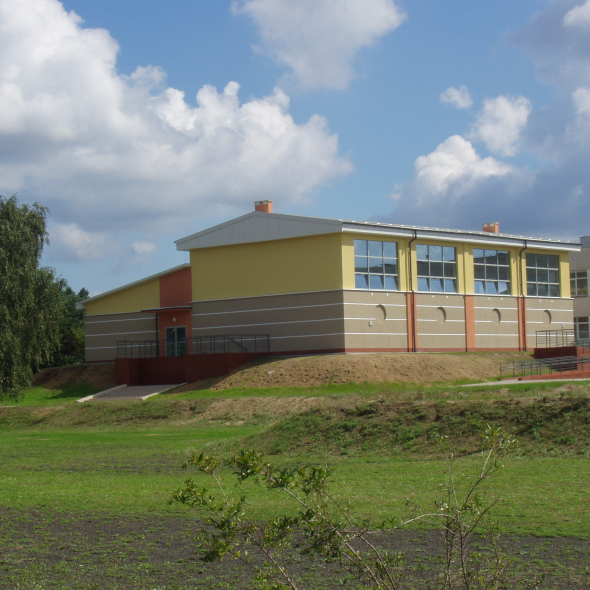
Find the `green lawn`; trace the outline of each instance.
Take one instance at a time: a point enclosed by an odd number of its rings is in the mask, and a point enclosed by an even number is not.
[[[0,432],[0,506],[19,510],[36,509],[83,514],[177,515],[186,513],[184,507],[166,504],[170,491],[181,485],[188,473],[179,468],[189,450],[216,446],[216,452],[223,452],[223,441],[235,445],[241,436],[261,433],[263,426],[239,426],[202,425],[171,430],[146,431],[88,432],[23,431]],[[495,481],[495,493],[503,500],[495,510],[504,531],[523,534],[587,537],[590,530],[590,512],[588,505],[590,482],[590,460],[585,457],[561,457],[511,458]],[[403,509],[405,499],[413,494],[423,509],[430,510],[439,483],[443,481],[444,461],[366,455],[350,457],[331,457],[328,462],[335,468],[334,487],[341,496],[350,500],[354,511],[361,515],[385,518]],[[286,507],[284,498],[257,487],[238,489],[249,497],[253,518],[265,518]],[[272,460],[282,464],[322,462],[321,456],[278,456]],[[478,456],[458,460],[458,469],[473,473],[479,462]]]

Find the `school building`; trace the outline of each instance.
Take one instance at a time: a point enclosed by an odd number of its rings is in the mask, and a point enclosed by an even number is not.
[[[85,309],[86,361],[110,361],[140,346],[146,356],[174,356],[206,351],[202,344],[212,337],[268,338],[271,354],[303,354],[349,352],[524,350],[534,347],[537,330],[573,329],[573,301],[570,290],[569,254],[580,250],[579,243],[501,234],[497,223],[485,224],[482,231],[455,230],[277,214],[272,212],[272,201],[260,201],[253,212],[175,241],[177,250],[190,252],[190,262],[83,301],[79,306]]]

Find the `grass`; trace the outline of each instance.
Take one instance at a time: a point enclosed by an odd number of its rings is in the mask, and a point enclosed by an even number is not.
[[[186,512],[182,507],[166,503],[172,489],[179,487],[188,474],[179,468],[189,450],[209,448],[211,452],[228,454],[247,435],[262,434],[263,426],[239,426],[204,425],[168,431],[102,432],[44,432],[0,433],[0,461],[2,468],[0,479],[0,507],[24,510],[30,509],[80,513],[179,515]],[[590,513],[587,509],[587,490],[590,486],[589,459],[581,456],[563,457],[518,457],[511,460],[496,482],[498,496],[504,499],[497,511],[503,530],[520,534],[586,536],[590,530]],[[334,489],[350,500],[354,510],[363,515],[384,518],[403,508],[405,499],[412,494],[425,507],[432,501],[443,476],[444,461],[440,458],[417,460],[409,456],[386,456],[367,453],[356,456],[335,456],[327,458],[322,454],[307,453],[300,455],[280,455],[271,459],[281,464],[328,462],[334,469]],[[257,487],[247,490],[254,518],[267,518],[284,506],[284,500]],[[460,458],[460,469],[471,472],[478,466],[479,456]]]
[[[406,501],[411,495],[421,511],[430,510],[444,476],[445,461],[434,441],[442,434],[456,451],[458,473],[473,474],[482,460],[475,450],[478,430],[488,421],[504,424],[521,439],[517,451],[494,480],[490,494],[501,498],[494,511],[503,532],[516,535],[513,550],[519,564],[528,563],[550,575],[548,589],[588,587],[590,572],[587,566],[590,517],[587,502],[590,485],[590,405],[588,385],[553,383],[462,387],[453,383],[422,387],[403,384],[348,384],[315,388],[207,390],[157,396],[146,401],[76,404],[75,400],[95,392],[87,385],[67,386],[52,392],[36,387],[18,407],[0,408],[0,537],[3,541],[3,554],[0,558],[0,588],[45,589],[107,589],[184,590],[190,588],[248,588],[250,577],[230,562],[205,567],[195,556],[193,538],[200,525],[198,518],[183,506],[167,502],[172,490],[180,487],[190,474],[180,468],[188,452],[199,449],[223,457],[251,444],[270,454],[269,459],[283,466],[310,463],[326,463],[334,469],[332,489],[349,502],[354,513],[377,520],[407,514]],[[248,516],[258,521],[293,509],[282,495],[248,483],[235,489],[230,472],[222,472],[229,493],[248,496]],[[433,572],[438,535],[418,529],[398,549],[415,551],[413,566]],[[315,397],[325,396],[327,405],[302,414],[279,417],[264,413],[272,398]],[[336,580],[321,563],[302,563],[303,588],[333,590]],[[220,399],[236,400],[227,413],[205,420],[202,414]],[[252,397],[261,398],[260,414],[244,418],[235,407]]]
[[[54,390],[47,389],[43,387],[36,387],[29,389],[21,400],[17,401],[3,400],[1,404],[22,407],[55,406],[74,404],[79,399],[99,392],[102,389],[94,387],[87,383],[81,383],[77,384],[66,384],[59,388]]]

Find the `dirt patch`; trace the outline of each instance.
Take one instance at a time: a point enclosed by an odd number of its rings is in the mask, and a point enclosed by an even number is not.
[[[191,588],[234,588],[242,590],[254,588],[252,571],[231,558],[208,564],[201,561],[194,539],[204,524],[192,516],[172,517],[51,513],[47,510],[17,510],[0,507],[0,535],[8,541],[3,548],[3,566],[0,572],[0,589],[33,588],[85,590],[92,588],[127,590],[142,588],[159,588],[163,590],[187,590]],[[547,576],[540,589],[566,590],[588,587],[587,541],[574,538],[541,538],[510,535],[502,537],[501,541],[509,555],[516,557],[509,570],[517,579],[528,572],[543,573]],[[434,579],[441,568],[443,553],[442,536],[439,531],[408,531],[375,534],[372,542],[381,550],[393,554],[404,552],[407,562],[407,577],[405,586],[420,590],[433,587]],[[336,563],[328,562],[309,556],[304,559],[294,551],[286,551],[285,567],[303,588],[320,588],[331,590],[342,587],[343,572]],[[346,586],[360,590],[360,585],[352,580]]]
[[[487,380],[499,376],[499,366],[501,362],[521,361],[529,357],[521,352],[512,353],[469,353],[459,354],[427,353],[411,354],[405,353],[315,356],[277,359],[240,368],[228,375],[217,379],[201,381],[185,385],[176,391],[189,391],[201,389],[222,390],[232,388],[314,387],[330,384],[378,382],[429,384],[436,382],[466,380]]]
[[[32,385],[41,386],[51,390],[58,389],[67,384],[72,385],[86,383],[96,388],[108,389],[117,385],[115,378],[115,368],[114,363],[97,364],[68,367],[61,367],[45,369],[35,374]]]
[[[213,401],[195,420],[243,419],[250,419],[257,416],[273,418],[303,413],[316,408],[328,408],[343,403],[339,400],[334,400],[324,397],[283,397],[277,398],[257,397],[238,399],[225,399]],[[353,403],[357,398],[349,397],[346,403]]]

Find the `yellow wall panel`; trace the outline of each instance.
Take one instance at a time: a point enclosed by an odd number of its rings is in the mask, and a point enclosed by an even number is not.
[[[138,312],[144,309],[156,308],[160,306],[160,295],[159,278],[157,278],[138,285],[134,285],[86,304],[86,311],[87,315],[91,315],[117,313]]]
[[[279,240],[191,250],[191,257],[193,292],[193,300],[200,301],[338,289],[343,289],[343,276],[342,269],[343,247],[341,233],[329,234],[290,239]]]
[[[562,253],[558,256],[560,256],[560,289],[561,297],[567,298],[571,297],[570,270],[569,261],[569,253]]]

